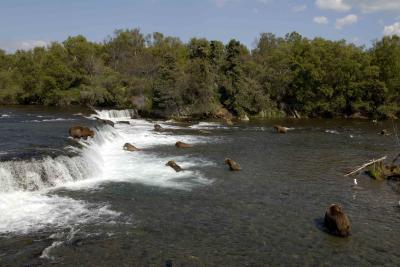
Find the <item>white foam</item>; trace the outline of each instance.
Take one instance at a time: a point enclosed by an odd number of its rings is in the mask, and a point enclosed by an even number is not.
[[[137,117],[137,112],[134,110],[130,109],[126,109],[124,110],[96,110],[96,115],[92,115],[91,117],[97,116],[103,119],[112,120],[128,120]]]
[[[201,168],[215,164],[199,157],[183,156],[174,158],[146,150],[165,145],[172,146],[178,141],[182,141],[194,144],[198,144],[212,141],[206,137],[187,135],[174,136],[170,131],[160,133],[153,131],[153,123],[143,120],[134,120],[123,117],[130,121],[131,125],[117,124],[113,127],[106,125],[100,126],[95,132],[94,138],[79,141],[82,148],[74,147],[67,148],[74,152],[78,152],[78,156],[71,157],[61,156],[54,158],[48,157],[40,160],[14,161],[0,162],[0,233],[11,232],[18,232],[25,233],[38,230],[46,227],[62,227],[100,220],[105,220],[117,217],[118,213],[111,210],[105,204],[95,206],[86,202],[56,195],[58,189],[62,187],[71,190],[88,190],[97,189],[102,184],[112,182],[121,182],[138,183],[146,185],[184,190],[189,190],[196,186],[207,185],[213,181],[202,174]],[[137,152],[128,152],[121,149],[126,141],[145,150]],[[107,114],[103,119],[112,118],[119,120],[128,113],[107,113],[103,110],[96,115]],[[164,164],[170,160],[174,160],[185,170],[178,173]]]
[[[43,119],[42,122],[52,122],[67,121],[72,121],[75,119],[67,118],[58,118],[54,119]]]
[[[55,195],[47,195],[37,192],[16,192],[12,193],[6,193],[0,194],[0,233],[14,232],[21,233],[26,233],[39,230],[48,227],[59,227],[72,226],[107,219],[114,218],[120,215],[119,213],[112,211],[105,205],[92,205],[81,201]]]
[[[9,117],[11,116],[7,114],[2,114],[0,117],[4,118]]]
[[[215,122],[199,122],[198,124],[190,126],[190,128],[195,129],[205,129],[222,128],[229,128],[227,127]]]
[[[339,135],[340,134],[337,130],[333,130],[327,129],[329,130],[325,130],[325,133],[335,134]]]

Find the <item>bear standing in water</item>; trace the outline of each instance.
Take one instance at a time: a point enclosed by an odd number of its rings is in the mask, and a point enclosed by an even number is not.
[[[241,169],[240,165],[231,159],[230,158],[226,158],[228,159],[225,159],[224,163],[228,165],[231,171],[240,171]]]
[[[350,223],[349,219],[345,213],[343,211],[342,207],[336,204],[332,204],[326,211],[325,215],[324,224],[327,229],[331,234],[336,235],[342,237],[346,237],[350,235]]]
[[[175,146],[178,148],[189,148],[193,147],[193,145],[189,144],[179,141],[177,142],[176,142]]]
[[[170,160],[166,165],[166,166],[170,166],[172,168],[177,172],[179,172],[183,170],[174,160]]]

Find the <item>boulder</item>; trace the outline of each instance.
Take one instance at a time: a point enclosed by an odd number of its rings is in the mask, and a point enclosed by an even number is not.
[[[110,120],[102,119],[98,117],[95,117],[97,121],[97,122],[108,125],[112,127],[114,127],[114,122],[113,122]]]

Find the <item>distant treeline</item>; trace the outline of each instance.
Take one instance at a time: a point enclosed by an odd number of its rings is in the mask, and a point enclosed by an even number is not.
[[[349,44],[344,41],[333,41],[317,38],[310,40],[294,32],[281,38],[269,33],[262,33],[256,41],[253,51],[234,39],[227,44],[221,42],[195,38],[185,44],[177,38],[157,33],[145,36],[138,29],[128,30],[118,30],[102,43],[92,43],[82,36],[70,37],[62,43],[54,42],[46,48],[40,48],[8,54],[0,49],[0,104],[76,105],[89,105],[105,107],[123,108],[136,106],[145,112],[171,116],[194,116],[211,117],[223,108],[238,116],[245,115],[271,117],[298,114],[309,117],[343,117],[355,114],[375,118],[395,117],[400,115],[400,40],[398,36],[386,37],[375,42],[370,49]]]

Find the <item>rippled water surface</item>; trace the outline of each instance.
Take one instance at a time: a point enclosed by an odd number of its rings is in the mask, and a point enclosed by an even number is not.
[[[188,124],[131,119],[132,111],[99,111],[95,114],[88,110],[3,107],[0,111],[0,266],[165,266],[168,260],[174,266],[400,266],[400,197],[397,183],[389,181],[377,182],[362,174],[356,176],[360,190],[352,189],[353,178],[343,177],[345,172],[370,159],[386,155],[393,158],[399,151],[395,135],[381,136],[376,133],[385,128],[393,131],[393,124],[389,122],[374,124],[368,121],[315,120],[255,121],[227,127],[217,122],[195,122]],[[325,233],[321,224],[325,209],[332,203],[340,203],[350,217],[352,224],[352,236],[346,239],[336,238]],[[95,138],[79,141],[68,139],[68,128],[74,125],[85,125],[95,129]],[[230,172],[222,162],[227,156],[235,160],[242,166],[242,172]],[[116,123],[114,128],[96,123],[94,116],[117,121],[129,121],[130,125]],[[286,135],[275,134],[272,127],[276,122],[291,128]],[[123,151],[122,147],[127,141],[144,150],[138,152]],[[164,164],[174,159],[185,171],[178,173]],[[193,144],[194,148],[178,149],[173,145],[177,140]],[[159,123],[168,130],[160,133],[152,131],[154,123]]]

